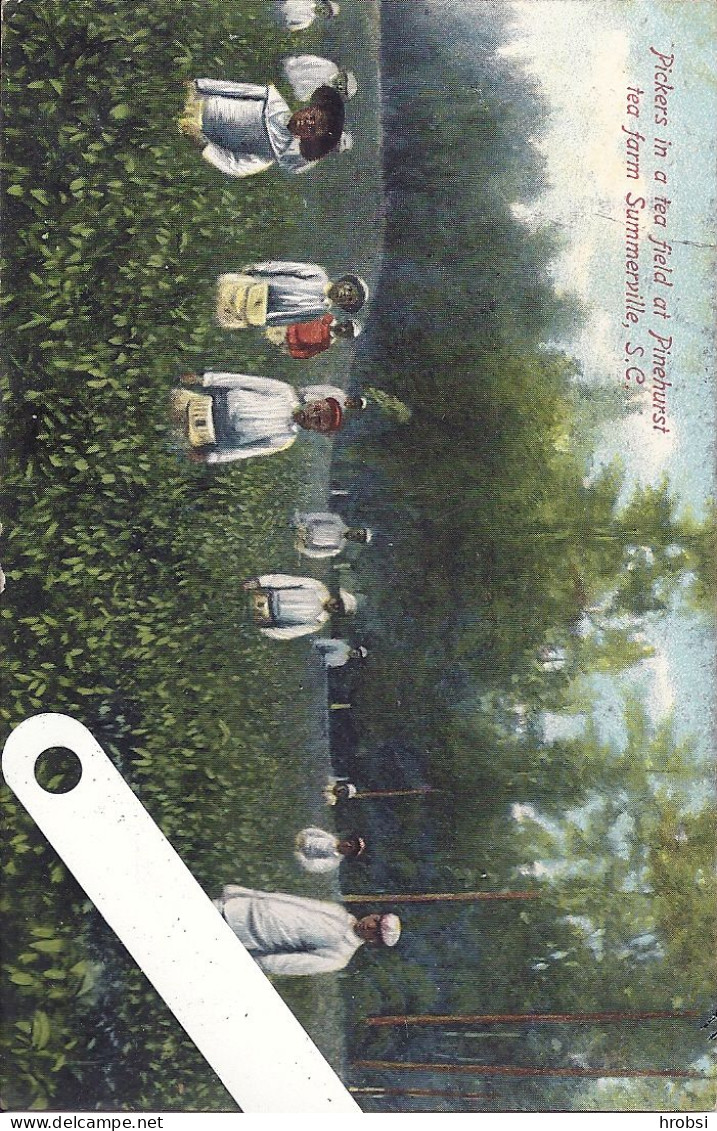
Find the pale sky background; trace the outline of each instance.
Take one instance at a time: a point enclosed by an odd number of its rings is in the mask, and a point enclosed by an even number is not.
[[[515,212],[528,223],[558,222],[568,245],[553,267],[558,289],[579,295],[589,314],[579,338],[563,344],[582,361],[586,381],[621,382],[625,340],[649,345],[648,328],[673,334],[672,388],[668,392],[669,436],[652,429],[649,374],[644,386],[646,407],[623,425],[609,427],[596,454],[596,465],[618,456],[624,460],[628,482],[655,482],[665,470],[681,498],[699,514],[707,497],[714,494],[715,422],[713,308],[714,249],[685,246],[672,240],[714,245],[715,187],[717,175],[714,123],[717,118],[717,91],[712,62],[717,33],[717,7],[707,0],[511,0],[516,36],[503,53],[519,59],[541,84],[551,110],[548,128],[538,146],[547,158],[550,183],[538,201],[527,208],[516,201]],[[649,232],[672,243],[673,287],[670,292],[672,318],[668,324],[646,312],[637,328],[623,329],[625,192],[644,196],[649,204],[640,214],[645,238]],[[655,126],[653,119],[653,62],[650,48],[675,55],[668,106],[669,126]],[[623,124],[642,133],[640,181],[626,180]],[[667,230],[653,226],[650,210],[652,195],[670,198]],[[641,242],[641,294],[648,299],[652,287],[647,242]],[[642,88],[639,119],[626,115],[626,87]],[[655,161],[652,142],[655,135],[672,141],[668,161]],[[665,168],[669,185],[661,187],[652,179],[655,167]]]
[[[502,52],[520,61],[540,83],[551,112],[544,136],[537,142],[549,165],[545,192],[528,206],[517,200],[513,210],[528,225],[559,223],[566,245],[552,268],[557,289],[578,295],[588,312],[578,338],[559,343],[581,360],[586,383],[622,382],[625,340],[650,346],[649,327],[674,338],[668,396],[669,436],[653,430],[649,369],[644,387],[645,407],[622,423],[605,428],[594,458],[594,468],[619,457],[625,467],[627,496],[635,483],[658,482],[665,472],[682,503],[700,516],[715,487],[715,447],[714,248],[678,244],[715,244],[717,149],[714,142],[717,101],[713,56],[717,33],[717,6],[709,0],[510,0],[515,19],[513,40]],[[624,732],[620,699],[627,683],[640,694],[655,721],[674,711],[677,737],[694,736],[705,769],[714,763],[714,630],[677,601],[671,612],[647,628],[646,637],[658,652],[622,679],[594,682],[596,715],[605,736],[620,745]],[[625,193],[645,196],[648,205],[641,213],[641,291],[649,307],[637,327],[624,328]],[[646,240],[648,231],[672,244],[673,288],[668,292],[672,319],[666,324],[651,314],[651,294],[664,292],[651,283],[651,261]],[[658,61],[649,48],[675,56],[669,85],[668,126],[657,126],[653,119],[653,70]],[[643,133],[639,182],[626,179],[624,124]],[[666,195],[671,202],[666,230],[652,224],[652,195]],[[642,88],[639,119],[626,116],[626,87]],[[652,152],[654,135],[672,141],[668,161],[657,161]],[[464,21],[480,19],[481,0],[463,0]],[[656,166],[668,172],[668,186],[657,185],[653,176]],[[553,738],[562,731],[554,715],[546,728]],[[569,731],[576,720],[564,720]]]

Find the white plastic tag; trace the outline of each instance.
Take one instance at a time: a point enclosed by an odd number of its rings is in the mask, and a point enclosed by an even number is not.
[[[359,1107],[278,994],[234,934],[88,730],[80,722],[61,714],[40,714],[17,727],[6,743],[2,761],[4,778],[245,1113],[360,1113]],[[41,752],[52,747],[67,747],[81,760],[82,780],[66,794],[50,794],[35,781],[35,764]]]

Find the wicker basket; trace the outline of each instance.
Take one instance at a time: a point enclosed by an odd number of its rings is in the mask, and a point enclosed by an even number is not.
[[[252,616],[255,624],[262,627],[270,626],[272,623],[272,619],[268,594],[261,590],[251,593],[251,604]]]
[[[213,405],[211,397],[190,392],[187,407],[187,432],[190,445],[195,448],[216,443],[216,438],[212,410]]]
[[[265,326],[267,317],[269,284],[265,281],[258,281],[250,275],[232,274],[224,274],[219,277],[217,291],[217,319],[220,325],[228,329],[240,329]]]

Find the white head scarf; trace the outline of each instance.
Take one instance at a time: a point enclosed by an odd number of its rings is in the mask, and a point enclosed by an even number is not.
[[[355,614],[357,610],[358,604],[356,597],[348,591],[342,588],[339,589],[339,594],[343,607],[344,612],[348,614]]]
[[[402,927],[401,921],[397,915],[390,913],[381,916],[379,927],[382,942],[388,947],[392,947],[396,945],[400,939]]]

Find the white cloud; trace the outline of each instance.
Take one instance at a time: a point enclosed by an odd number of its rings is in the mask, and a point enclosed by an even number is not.
[[[515,822],[522,823],[527,820],[535,820],[537,814],[535,809],[531,804],[516,803],[511,806],[511,815]]]
[[[625,451],[631,451],[634,457],[629,461],[632,478],[626,477],[624,493],[619,502],[624,503],[637,484],[656,483],[666,470],[675,444],[678,439],[678,430],[674,421],[670,421],[670,432],[665,434],[653,428],[648,404],[625,420],[613,422],[610,429],[603,432],[602,443],[594,452],[592,476],[603,466],[625,455]]]
[[[586,722],[586,715],[564,715],[547,711],[542,713],[540,717],[543,739],[547,743],[553,743],[559,741],[568,741],[579,737],[584,733]]]
[[[658,650],[654,655],[643,661],[638,665],[638,670],[646,677],[647,683],[646,707],[653,721],[659,721],[671,712],[675,704],[675,688],[670,669],[668,657],[662,652]]]

